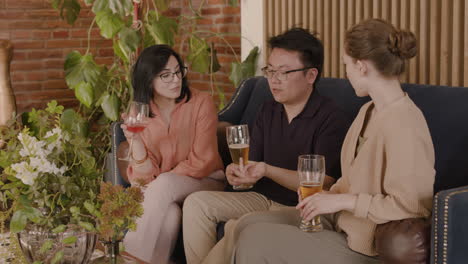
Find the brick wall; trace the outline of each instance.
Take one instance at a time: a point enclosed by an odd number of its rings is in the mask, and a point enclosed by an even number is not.
[[[73,50],[78,50],[84,54],[87,46],[87,33],[93,17],[92,11],[83,5],[80,16],[72,27],[60,19],[57,11],[51,8],[49,0],[0,0],[0,39],[8,39],[13,43],[14,53],[11,65],[11,80],[19,112],[27,111],[34,107],[40,107],[50,100],[55,99],[67,106],[77,105],[73,91],[67,88],[64,79],[63,63],[66,55]],[[207,0],[202,11],[203,18],[197,22],[202,30],[211,30],[218,32],[240,33],[240,9],[227,6],[225,0]],[[234,88],[228,79],[230,64],[235,59],[229,47],[218,39],[213,39],[222,69],[216,76],[217,84],[226,91],[227,96],[230,96]],[[100,37],[97,27],[91,31],[91,51],[98,63],[110,64],[113,59],[112,42]],[[191,87],[204,90],[210,90],[209,76],[193,73],[189,75]],[[174,16],[181,14],[189,14],[188,0],[172,0],[171,9],[166,12],[167,15]],[[240,36],[230,36],[226,37],[240,57]],[[196,8],[200,1],[194,0],[193,2]]]
[[[197,20],[197,26],[199,30],[204,30],[219,33],[230,33],[223,36],[224,40],[216,37],[208,38],[208,42],[213,42],[217,52],[217,55],[221,68],[214,76],[215,81],[213,83],[224,91],[228,100],[230,98],[235,88],[229,79],[231,63],[236,60],[233,51],[237,54],[237,59],[240,59],[241,52],[240,23],[240,7],[232,7],[226,4],[227,0],[205,0],[205,5],[201,12],[203,19]],[[214,89],[211,85],[210,76],[196,73],[190,72],[188,77],[192,88],[209,91],[210,92]],[[166,14],[176,16],[181,14],[193,16],[187,3],[187,0],[180,0],[171,2],[171,8]],[[196,9],[202,0],[192,0],[193,5]],[[218,99],[214,90],[214,97],[217,102]],[[178,52],[181,48],[176,45]],[[230,48],[225,42],[229,42]],[[182,50],[186,51],[186,47]]]

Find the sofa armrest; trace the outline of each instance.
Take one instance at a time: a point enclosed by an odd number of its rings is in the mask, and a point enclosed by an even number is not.
[[[383,224],[377,226],[375,234],[375,239],[376,249],[380,259],[387,264],[424,264],[428,263],[429,256],[430,230],[430,224],[429,220],[421,218],[412,218],[408,219],[393,221]]]
[[[465,263],[468,258],[468,251],[466,248],[468,240],[468,186],[441,191],[436,194],[433,204],[433,209],[431,251],[431,264],[442,264]]]
[[[113,122],[111,125],[111,152],[108,158],[110,159],[108,163],[110,168],[108,168],[109,172],[108,175],[110,176],[105,180],[111,182],[115,185],[122,185],[126,187],[130,185],[123,179],[119,169],[119,159],[118,161],[119,153],[119,147],[121,143],[126,141],[126,139],[121,128],[120,129],[121,122]]]

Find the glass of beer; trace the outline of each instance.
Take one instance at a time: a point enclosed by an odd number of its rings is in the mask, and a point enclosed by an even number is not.
[[[241,170],[243,170],[243,167],[248,163],[249,153],[249,134],[247,125],[236,125],[234,126],[230,126],[226,128],[227,142],[233,163],[239,165]],[[237,186],[233,186],[233,190],[246,190],[252,188],[253,186],[249,184],[242,184]]]
[[[309,196],[322,191],[322,188],[325,175],[325,160],[324,156],[320,155],[301,155],[298,159],[298,172],[300,184],[300,194],[302,200]],[[321,223],[320,216],[316,216],[310,221],[301,220],[299,228],[306,232],[314,232],[323,230],[323,227]]]

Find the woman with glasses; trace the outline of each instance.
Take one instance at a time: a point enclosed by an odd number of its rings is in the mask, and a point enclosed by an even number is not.
[[[156,45],[147,48],[141,53],[133,69],[132,83],[134,91],[134,101],[146,103],[150,106],[149,119],[145,128],[142,132],[134,134],[127,130],[127,126],[121,125],[127,139],[133,138],[130,160],[124,169],[124,174],[130,182],[144,185],[145,198],[143,204],[144,214],[137,222],[137,231],[127,233],[124,242],[126,252],[148,263],[170,263],[170,257],[176,242],[181,222],[181,205],[186,196],[193,192],[203,190],[222,190],[224,186],[224,177],[222,162],[218,153],[216,134],[217,118],[216,108],[210,95],[189,88],[186,76],[187,69],[179,55],[167,45]]]

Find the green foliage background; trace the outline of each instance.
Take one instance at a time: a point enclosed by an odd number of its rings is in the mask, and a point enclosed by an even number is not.
[[[224,92],[220,87],[216,86],[214,73],[221,69],[213,43],[209,43],[207,39],[219,38],[234,51],[224,36],[232,33],[219,33],[197,29],[196,21],[202,18],[201,11],[205,1],[201,3],[196,10],[190,0],[188,2],[193,15],[189,16],[181,15],[175,19],[163,15],[170,5],[171,0],[142,0],[140,6],[140,20],[136,24],[133,17],[133,0],[85,0],[85,5],[92,5],[92,11],[95,16],[89,30],[98,25],[101,36],[107,39],[112,39],[115,58],[113,65],[98,65],[89,51],[89,43],[87,51],[83,54],[75,50],[67,55],[64,67],[66,82],[69,88],[74,90],[76,98],[80,101],[80,110],[87,120],[85,131],[90,131],[93,142],[94,152],[100,164],[104,164],[103,160],[109,149],[109,126],[111,122],[117,121],[132,97],[130,73],[138,50],[156,44],[175,45],[175,37],[180,36],[182,40],[179,46],[183,48],[187,41],[188,51],[186,58],[191,70],[199,73],[211,75],[211,87],[220,99],[219,107],[223,108],[225,104]],[[236,87],[243,80],[255,74],[255,68],[258,55],[258,48],[254,47],[246,60],[242,62],[238,59],[232,63],[229,78]],[[53,0],[52,5],[68,23],[73,24],[78,18],[81,8],[79,0]],[[225,0],[230,6],[238,6],[238,0]]]

